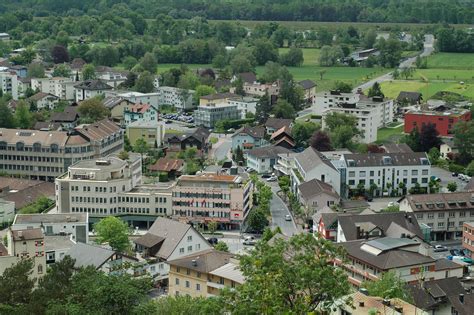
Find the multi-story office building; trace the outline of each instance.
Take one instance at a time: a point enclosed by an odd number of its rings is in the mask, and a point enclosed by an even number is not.
[[[126,128],[127,136],[131,144],[135,144],[138,139],[144,139],[151,148],[160,147],[162,146],[165,133],[164,121],[155,121],[148,122],[136,121],[129,124]]]
[[[429,124],[433,124],[438,132],[439,136],[449,137],[453,137],[454,133],[454,127],[457,122],[464,121],[471,121],[471,112],[467,109],[451,109],[443,112],[435,111],[420,111],[414,110],[407,112],[404,116],[405,121],[404,130],[405,133],[410,133],[415,128],[417,128],[419,132],[423,126]]]
[[[236,120],[241,118],[241,112],[236,105],[231,105],[227,103],[207,103],[204,105],[200,105],[194,113],[195,123],[197,125],[201,125],[207,128],[214,128],[215,124],[219,121],[226,120]]]
[[[179,220],[201,224],[206,224],[212,221],[216,221],[221,225],[228,228],[238,228],[243,221],[245,216],[250,209],[252,202],[252,185],[251,181],[244,182],[241,176],[235,175],[228,175],[209,173],[202,173],[204,174],[181,176],[177,183],[172,189],[173,202],[172,207],[173,213],[173,217]]]
[[[68,167],[77,161],[103,157],[115,152],[122,150],[124,141],[123,132],[116,124],[107,119],[92,124],[76,127],[72,132],[58,131],[40,131],[36,130],[0,129],[0,171],[9,174],[25,176],[34,179],[53,181],[58,176],[66,172]]]
[[[457,192],[455,193],[444,193],[419,195],[417,194],[405,196],[400,202],[400,211],[412,212],[416,214],[417,221],[426,225],[431,228],[431,236],[433,240],[461,239],[462,235],[463,227],[464,222],[474,221],[474,194],[471,192]]]
[[[339,104],[344,103],[354,103],[358,102],[360,98],[360,94],[350,93],[342,93],[338,91],[325,91],[317,93],[313,99],[314,111],[316,115],[323,115],[324,112],[329,109],[334,108]]]
[[[11,94],[14,100],[18,100],[19,95],[18,92],[18,78],[16,73],[10,71],[6,69],[8,68],[3,68],[6,70],[0,71],[0,90],[1,90],[3,94]]]
[[[362,133],[360,140],[365,143],[371,143],[377,140],[377,133],[378,129],[384,127],[393,121],[394,117],[394,109],[393,100],[385,99],[378,97],[368,98],[363,95],[356,94],[358,98],[357,102],[352,102],[329,103],[327,106],[328,108],[322,112],[323,120],[322,128],[325,128],[325,116],[331,113],[339,113],[351,115],[357,118],[357,127]]]
[[[260,97],[266,94],[267,93],[271,99],[272,97],[273,96],[278,96],[280,91],[280,85],[278,82],[270,83],[264,83],[254,82],[250,83],[248,82],[244,82],[243,86],[245,94],[251,96]]]
[[[340,158],[344,165],[342,177],[345,184],[345,189],[352,190],[363,188],[367,191],[371,191],[376,196],[389,195],[393,194],[404,195],[411,189],[419,185],[421,189],[427,191],[430,178],[431,166],[426,153],[418,152],[416,153],[380,153],[358,154],[345,154]]]
[[[258,102],[259,99],[251,97],[246,97],[238,96],[240,97],[236,97],[228,99],[228,104],[231,105],[236,105],[241,114],[241,119],[245,119],[249,113],[254,114],[255,116],[256,110],[256,106]]]
[[[157,88],[160,97],[159,100],[159,105],[167,105],[175,107],[178,110],[184,111],[189,110],[195,108],[193,101],[193,96],[195,92],[194,90],[190,90],[182,89],[174,87],[163,86]]]
[[[89,213],[91,223],[95,222],[101,218],[111,215],[120,217],[134,226],[141,225],[148,227],[158,216],[171,215],[171,191],[168,184],[160,186],[156,185],[141,185],[142,171],[141,157],[137,154],[130,154],[127,161],[122,160],[115,156],[111,156],[98,160],[83,160],[69,167],[68,172],[56,179],[56,201],[59,213]]]

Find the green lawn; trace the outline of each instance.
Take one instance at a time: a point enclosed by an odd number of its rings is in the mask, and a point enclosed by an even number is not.
[[[397,128],[382,128],[378,130],[377,137],[377,143],[394,142],[396,142],[403,134],[403,126],[401,126]]]
[[[474,70],[454,69],[429,68],[427,69],[417,69],[413,77],[414,79],[427,80],[436,80],[457,81],[461,81],[474,80]]]
[[[428,68],[432,68],[455,69],[463,69],[465,70],[470,69],[474,69],[474,54],[462,53],[437,53],[428,57]]]
[[[320,51],[320,49],[314,48],[302,48],[303,51],[304,63],[303,65],[319,65]],[[280,55],[287,52],[290,48],[279,48],[279,51]]]
[[[439,91],[448,91],[460,94],[466,97],[474,98],[474,82],[466,82],[463,86],[457,82],[425,82],[413,80],[404,81],[402,80],[398,80],[396,81],[388,82],[384,82],[381,84],[382,90],[387,97],[392,98],[396,98],[401,91],[421,92],[425,100],[429,99],[432,96]]]

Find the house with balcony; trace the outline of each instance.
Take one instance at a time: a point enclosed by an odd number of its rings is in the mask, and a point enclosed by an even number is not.
[[[223,288],[234,289],[244,283],[244,278],[239,266],[238,261],[230,253],[218,251],[214,249],[208,249],[185,257],[169,261],[170,268],[169,279],[169,296],[188,295],[192,297],[210,297],[219,295]]]
[[[295,161],[294,157],[299,153],[293,152],[287,152],[289,153],[284,153],[278,154],[278,158],[277,162],[274,166],[274,169],[277,171],[278,175],[290,175],[293,168],[295,168]]]
[[[157,218],[146,234],[140,237],[134,241],[139,260],[145,264],[146,271],[156,280],[163,280],[169,277],[170,268],[169,261],[180,259],[186,256],[193,255],[198,252],[212,249],[212,247],[207,241],[192,225],[165,218]]]
[[[231,136],[232,140],[232,150],[236,150],[238,146],[243,150],[249,150],[255,148],[262,147],[269,144],[265,139],[265,128],[262,126],[258,126],[252,127],[248,126],[244,126],[239,129]]]
[[[252,150],[246,151],[245,155],[248,167],[254,170],[260,174],[265,173],[271,173],[274,171],[274,167],[277,163],[280,154],[289,154],[294,152],[286,148],[279,146],[271,145],[253,149]]]
[[[295,155],[294,160],[295,167],[291,171],[291,187],[293,192],[297,194],[298,186],[313,179],[316,179],[324,183],[331,185],[336,193],[340,195],[341,187],[341,176],[339,172],[329,159],[313,148],[309,147],[302,152]]]

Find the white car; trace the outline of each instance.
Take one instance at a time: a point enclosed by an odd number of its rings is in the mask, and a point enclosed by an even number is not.
[[[268,182],[272,182],[277,180],[278,178],[276,176],[272,176],[266,179]]]
[[[285,221],[292,221],[291,215],[287,214],[286,216],[285,214]]]
[[[244,245],[247,245],[252,246],[256,244],[256,241],[254,237],[252,236],[246,236],[243,242]]]

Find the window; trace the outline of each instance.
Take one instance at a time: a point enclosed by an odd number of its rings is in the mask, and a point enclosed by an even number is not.
[[[428,219],[433,219],[434,217],[434,213],[428,213]]]
[[[411,175],[418,175],[418,170],[412,170],[411,173]]]
[[[189,288],[190,287],[190,283],[191,282],[187,281],[185,283],[186,288]]]
[[[200,284],[196,284],[196,290],[199,291],[200,291]]]
[[[350,185],[355,185],[355,180],[349,180],[348,183]]]
[[[187,251],[190,252],[192,251],[192,245],[187,247]]]
[[[423,213],[417,213],[416,216],[417,219],[423,219]]]
[[[370,175],[371,177],[374,176],[374,171],[370,171]]]
[[[466,212],[464,211],[463,211],[459,213],[459,217],[465,217],[466,216]]]
[[[349,171],[349,177],[355,177],[355,171]]]
[[[438,222],[438,228],[443,228],[444,226],[444,222]]]
[[[448,223],[448,227],[454,227],[454,223],[455,222],[451,221]]]
[[[180,248],[179,250],[180,254],[184,253],[184,248]]]
[[[200,278],[201,276],[201,272],[196,272],[197,277]]]
[[[200,250],[200,244],[196,244],[195,247],[196,251],[199,250]]]
[[[175,281],[175,285],[179,285],[179,278],[176,278]]]
[[[177,273],[180,273],[180,267],[177,267],[176,270]]]
[[[187,275],[191,275],[189,274],[191,273],[189,268],[187,268],[186,273]]]
[[[37,270],[38,268],[38,274],[42,274],[43,272],[43,268],[42,264],[39,264]]]
[[[187,239],[187,241],[192,241],[192,236],[188,236]]]
[[[365,177],[366,176],[366,172],[364,171],[360,171],[359,174],[360,177]]]
[[[438,218],[444,218],[444,213],[442,212],[440,213],[438,213]]]
[[[455,212],[449,212],[449,216],[450,218],[454,218],[455,216]]]
[[[423,169],[425,170],[422,170],[422,175],[428,175],[428,171],[429,172],[427,169]]]

